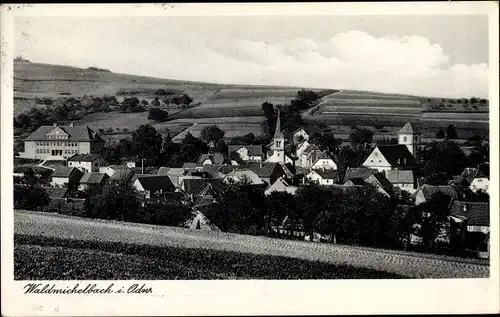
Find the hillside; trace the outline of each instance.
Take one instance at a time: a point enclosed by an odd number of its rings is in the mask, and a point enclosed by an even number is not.
[[[276,104],[283,104],[289,102],[300,88],[290,87],[216,84],[138,76],[72,67],[23,62],[14,62],[14,114],[17,115],[30,108],[39,106],[34,98],[48,97],[53,99],[58,98],[112,95],[121,101],[124,96],[133,96],[150,101],[154,99],[154,90],[161,89],[177,94],[185,93],[193,98],[192,107],[181,111],[168,109],[170,118],[175,119],[160,127],[182,131],[186,126],[186,121],[199,124],[192,132],[196,132],[203,125],[216,123],[231,136],[252,132],[256,135],[260,133],[261,104],[266,101]],[[325,123],[335,130],[348,128],[354,125],[363,126],[384,126],[392,130],[408,121],[422,127],[425,137],[432,138],[437,130],[449,124],[455,124],[461,138],[467,138],[476,133],[488,137],[489,125],[489,102],[485,100],[469,101],[462,99],[445,99],[351,90],[346,90],[334,93],[316,88],[325,95],[318,106],[304,114],[304,119],[312,124]],[[84,123],[94,128],[132,129],[149,122],[145,113],[114,113],[97,113],[86,116],[76,123]],[[245,124],[242,132],[238,131],[238,125],[234,123]],[[233,122],[223,125],[227,118],[234,118]]]

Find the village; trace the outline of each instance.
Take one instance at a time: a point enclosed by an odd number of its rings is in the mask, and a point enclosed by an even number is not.
[[[357,158],[361,165],[341,164],[338,153],[318,142],[318,127],[303,125],[292,131],[283,131],[281,110],[277,108],[271,111],[274,125],[269,143],[247,142],[225,144],[220,130],[215,125],[206,130],[205,142],[189,134],[177,146],[168,135],[166,142],[147,126],[141,127],[144,134],[150,133],[148,142],[139,142],[145,147],[140,154],[111,162],[107,159],[105,142],[98,133],[87,126],[77,126],[72,123],[41,126],[24,139],[24,150],[15,159],[25,164],[17,164],[14,171],[15,187],[15,208],[36,210],[78,216],[186,227],[196,230],[215,230],[328,243],[367,244],[374,237],[381,237],[379,247],[445,249],[454,254],[466,254],[485,258],[489,256],[489,166],[487,162],[466,168],[444,184],[430,185],[422,175],[420,168],[425,150],[421,133],[410,121],[400,128],[392,144],[377,144],[372,148],[365,140],[352,145],[363,147],[366,156]],[[158,165],[158,160],[152,160],[150,155],[180,146],[195,147],[196,158],[177,158],[182,164]],[[353,225],[347,225],[349,216],[354,221],[364,222],[361,236],[352,232]],[[324,196],[336,197],[344,202],[323,200]],[[375,216],[366,215],[377,208],[382,210]],[[348,204],[349,199],[354,200],[351,205],[342,207],[338,204]],[[383,223],[372,227],[371,220]],[[316,212],[305,212],[309,205]],[[254,206],[257,201],[262,201],[263,206]],[[153,148],[146,148],[149,141]]]

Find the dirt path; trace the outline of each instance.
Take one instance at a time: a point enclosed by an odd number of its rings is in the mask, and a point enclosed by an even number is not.
[[[369,248],[285,240],[217,232],[196,231],[187,229],[110,221],[89,219],[37,212],[23,211],[16,211],[14,215],[15,234],[23,234],[76,239],[87,241],[101,241],[146,244],[158,246],[165,245],[190,248],[201,248],[274,255],[279,255],[310,260],[317,260],[337,264],[343,264],[374,269],[398,274],[413,278],[483,278],[489,276],[489,266],[484,261],[443,256],[420,254]]]

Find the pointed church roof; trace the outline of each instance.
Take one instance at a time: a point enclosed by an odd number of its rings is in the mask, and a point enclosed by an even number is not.
[[[415,130],[410,122],[407,122],[398,132],[398,134],[412,134],[417,131]]]
[[[276,127],[274,136],[275,140],[277,138],[283,138],[284,136],[281,130],[280,115],[280,110],[278,107],[278,113]]]

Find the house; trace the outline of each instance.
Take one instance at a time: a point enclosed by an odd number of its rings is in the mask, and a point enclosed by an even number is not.
[[[25,152],[19,153],[21,157],[36,159],[57,159],[55,158],[65,159],[77,154],[83,154],[100,153],[104,145],[104,140],[93,130],[86,126],[75,126],[71,124],[67,126],[59,126],[55,124],[52,126],[41,126],[24,140],[24,146]]]
[[[333,185],[338,181],[338,170],[326,169],[324,170],[312,170],[307,174],[306,178],[310,181],[318,183],[320,185],[332,186]]]
[[[164,193],[175,192],[176,188],[168,176],[163,175],[149,174],[136,174],[133,181],[133,185],[138,192],[144,195],[145,199],[157,197],[162,197]]]
[[[96,186],[100,186],[104,184],[109,180],[109,176],[107,174],[103,173],[93,172],[89,172],[91,173],[85,173],[80,180],[78,190],[83,191],[89,188],[90,187]]]
[[[361,177],[351,177],[343,184],[346,186],[363,186],[367,184],[374,186],[379,192],[389,197],[393,196],[393,187],[389,180],[385,177],[384,173],[376,172],[374,173],[367,173]]]
[[[48,187],[44,187],[45,190],[48,196],[51,200],[58,200],[63,201],[70,196],[69,193],[69,189],[67,188],[60,188]]]
[[[221,172],[222,168],[225,165],[206,165],[204,166],[203,167],[203,172],[208,173],[210,178],[223,178],[224,176],[225,175]]]
[[[241,159],[241,160],[246,161],[261,161],[263,160],[263,156],[262,145],[229,145],[228,147],[228,151],[230,154],[233,153],[237,153]]]
[[[101,167],[99,170],[100,173],[104,173],[108,175],[109,176],[111,180],[118,181],[123,181],[130,182],[135,173],[133,170],[124,165],[109,165],[111,166]]]
[[[157,175],[162,176],[168,176],[176,188],[178,188],[180,184],[180,177],[182,177],[186,173],[184,168],[176,168],[164,167],[160,167],[157,173]]]
[[[99,172],[100,167],[104,165],[104,160],[102,159],[100,154],[75,154],[67,159],[67,163],[69,167],[75,167],[79,169],[84,173],[93,172]]]
[[[468,250],[479,251],[478,256],[482,258],[489,258],[490,219],[489,203],[485,202],[469,202],[454,200],[450,206],[450,226],[454,225],[459,228],[458,240],[458,244]]]
[[[264,162],[248,162],[242,166],[242,169],[246,169],[250,170],[256,174],[260,179],[268,184],[274,183],[278,178],[287,176],[285,170],[285,164],[274,163]]]
[[[197,164],[202,165],[219,165],[223,164],[225,160],[224,155],[219,153],[214,153],[216,154],[201,154],[197,162]]]
[[[391,197],[393,194],[393,186],[383,173],[374,173],[363,180],[368,184],[372,185],[381,193],[387,196],[387,197]]]
[[[224,177],[224,181],[227,182],[233,181],[236,182],[240,182],[247,181],[249,184],[254,185],[265,185],[264,181],[254,172],[252,170],[246,169],[235,169],[229,173]]]
[[[455,200],[459,196],[455,188],[455,187],[449,185],[437,186],[430,185],[424,184],[416,190],[412,197],[415,201],[415,204],[418,205],[424,202],[431,200],[433,196],[439,193],[446,195]]]
[[[400,189],[408,192],[412,194],[416,191],[415,184],[414,174],[412,170],[390,170],[386,172],[386,177],[390,182],[394,186]]]
[[[206,203],[210,203],[219,198],[222,193],[222,182],[220,179],[208,178],[188,178],[183,180],[180,186],[181,189],[190,200],[197,205],[201,205]]]
[[[367,177],[373,174],[378,172],[378,170],[364,167],[360,167],[362,168],[350,168],[346,169],[344,177],[344,183],[354,178],[359,178],[363,180]]]
[[[277,122],[275,130],[275,133],[273,137],[273,141],[271,145],[271,150],[267,159],[266,162],[286,164],[284,163],[294,163],[290,156],[285,153],[285,138],[283,133],[281,130],[280,115],[280,111],[278,108],[278,113]]]
[[[373,169],[376,169],[380,172],[386,172],[390,170],[399,169],[412,169],[416,167],[417,163],[414,157],[408,149],[407,145],[398,144],[394,145],[379,145],[375,147],[375,148],[365,161],[362,166]]]
[[[334,161],[332,157],[329,155],[327,151],[323,151],[316,155],[316,151],[311,157],[311,162],[313,162],[311,167],[314,169],[331,169],[335,170],[337,169],[337,165]]]
[[[297,155],[298,159],[296,163],[298,166],[306,168],[311,168],[313,164],[314,162],[315,164],[315,158],[321,154],[322,152],[319,148],[319,147],[313,144],[309,144],[306,148],[300,147],[301,151],[299,151],[300,155]],[[306,145],[309,141],[303,141]]]
[[[304,141],[308,141],[310,137],[309,133],[308,133],[304,127],[300,127],[292,133],[292,139],[295,144],[298,144]]]
[[[280,177],[271,185],[264,192],[266,196],[271,194],[274,192],[285,192],[294,195],[296,192],[298,188],[289,184],[284,178]]]
[[[83,177],[84,173],[76,168],[72,167],[65,167],[57,166],[51,176],[52,178],[51,183],[50,181],[51,186],[56,187],[70,187],[76,185]]]
[[[474,192],[481,190],[485,192],[489,193],[489,163],[487,168],[480,168],[486,166],[484,165],[479,168],[470,168],[472,167],[465,168],[461,175],[454,179],[454,183],[459,186],[463,185],[467,186]]]

